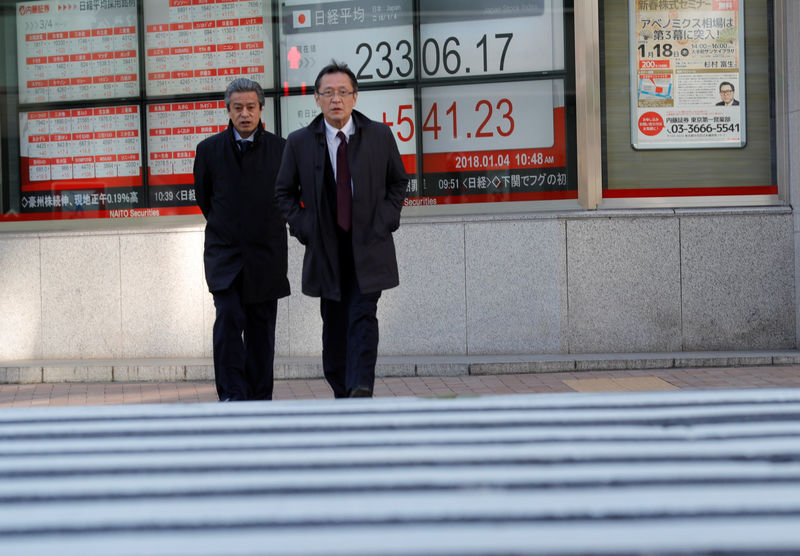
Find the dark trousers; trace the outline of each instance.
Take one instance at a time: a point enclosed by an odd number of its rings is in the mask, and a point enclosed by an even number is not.
[[[381,293],[362,294],[354,278],[347,291],[343,290],[341,302],[321,298],[321,314],[323,322],[322,353],[324,376],[331,387],[336,398],[348,397],[351,391],[357,388],[365,388],[372,392],[374,387],[376,358],[379,338],[378,320],[376,316],[377,303]]]
[[[350,234],[339,231],[339,244],[341,301],[337,301],[329,299],[321,298],[320,307],[323,323],[322,344],[322,355],[324,376],[331,387],[336,398],[348,397],[355,388],[363,388],[373,392],[379,337],[377,305],[381,292],[365,294],[360,291],[355,274],[353,258],[350,246]]]
[[[227,290],[212,292],[216,309],[216,318],[213,329],[213,344],[215,375],[217,391],[220,400],[272,400],[274,348],[277,311],[277,299],[259,303],[243,303],[242,280],[240,275]]]

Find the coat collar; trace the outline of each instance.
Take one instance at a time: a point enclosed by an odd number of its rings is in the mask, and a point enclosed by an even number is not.
[[[262,136],[265,131],[263,122],[259,122],[259,124],[256,129],[254,133],[253,142],[258,145]],[[233,124],[231,120],[229,120],[228,127],[225,132],[226,132],[228,137],[228,141],[232,144],[236,144],[236,137],[234,133],[234,128]]]

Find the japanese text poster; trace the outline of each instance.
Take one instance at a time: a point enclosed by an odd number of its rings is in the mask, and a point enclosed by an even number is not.
[[[741,147],[746,143],[745,126],[744,34],[740,0],[630,0],[631,119],[631,142],[636,149],[720,148]]]

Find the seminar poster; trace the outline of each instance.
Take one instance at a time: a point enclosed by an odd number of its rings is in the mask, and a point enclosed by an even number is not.
[[[745,119],[744,39],[742,0],[630,0],[631,120],[631,142],[635,149],[731,148],[743,147],[746,142]]]

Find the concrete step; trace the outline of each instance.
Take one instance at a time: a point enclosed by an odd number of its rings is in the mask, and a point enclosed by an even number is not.
[[[734,351],[604,354],[567,354],[406,356],[391,356],[379,357],[375,374],[380,377],[492,375],[507,374],[607,370],[619,370],[712,367],[731,367],[800,364],[800,350],[774,350],[770,351]],[[170,359],[46,360],[0,361],[0,384],[14,384],[78,382],[169,382],[214,380],[213,363],[211,358],[176,358]],[[323,377],[320,357],[275,357],[275,379],[310,379]]]

